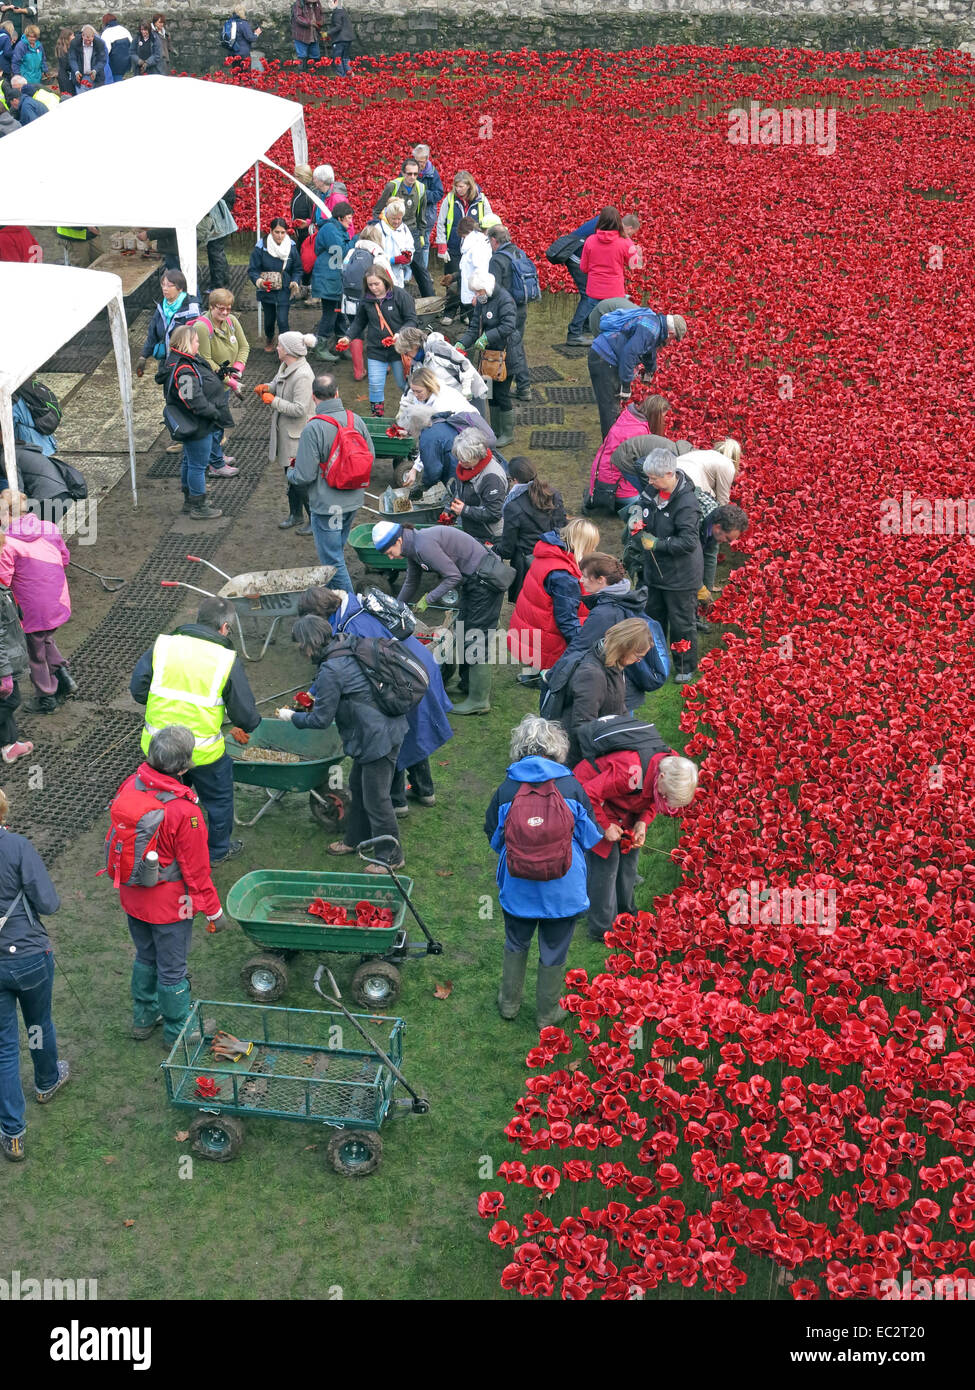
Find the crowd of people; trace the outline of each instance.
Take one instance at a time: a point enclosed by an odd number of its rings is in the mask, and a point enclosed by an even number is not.
[[[531,939],[539,937],[536,1016],[540,1028],[561,1022],[560,995],[570,942],[583,914],[591,940],[603,942],[618,913],[634,911],[640,849],[656,815],[675,816],[695,797],[698,771],[638,715],[648,692],[692,679],[721,544],[734,545],[749,519],[732,500],[742,449],[729,437],[701,449],[668,433],[669,401],[644,391],[663,351],[689,332],[684,317],[637,304],[625,294],[625,271],[634,264],[636,219],[605,207],[586,225],[570,275],[580,294],[567,339],[588,349],[602,441],[582,482],[582,515],[569,516],[564,497],[526,457],[501,452],[515,437],[514,401],[531,393],[524,337],[538,272],[464,169],[444,186],[427,145],[417,145],[363,212],[332,166],[300,167],[289,212],[273,217],[247,268],[258,295],[263,346],[278,369],[252,388],[268,411],[268,459],[282,473],[289,509],[279,526],[309,535],[332,580],[303,594],[292,636],[309,667],[308,690],[275,714],[298,730],[336,727],[351,768],[342,837],[325,845],[328,856],[352,856],[365,839],[380,841],[370,873],[405,866],[399,825],[414,809],[438,804],[432,757],[454,735],[448,716],[489,716],[495,666],[511,662],[540,705],[512,730],[509,765],[487,809],[484,830],[498,858],[497,883],[505,930],[498,1009],[509,1020],[521,1010]],[[193,917],[174,909],[186,896],[216,931],[228,926],[211,870],[242,850],[233,830],[234,780],[223,725],[244,743],[261,718],[232,637],[233,610],[224,598],[206,598],[193,622],[159,638],[134,667],[130,693],[145,709],[144,760],[113,801],[105,860],[134,940],[133,1036],[144,1040],[159,1026],[171,1046],[189,1013],[188,955]],[[245,384],[251,348],[227,285],[211,288],[206,304],[190,292],[171,246],[137,372],[153,361],[174,450],[180,450],[183,511],[197,521],[220,517],[207,483],[237,472],[222,444]],[[8,518],[0,560],[0,704],[8,722],[3,758],[22,754],[12,722],[17,676],[28,667],[41,701],[55,702],[77,690],[53,636],[70,611],[66,587],[41,599],[38,575],[68,561],[60,536]],[[404,571],[397,595],[355,590],[345,551],[373,477],[377,429],[412,439],[400,495],[442,507],[435,524],[411,523],[408,511],[387,514],[370,528],[373,548]],[[0,835],[0,864],[21,863],[23,910],[11,914],[31,954],[50,953],[38,916],[56,907],[56,895],[18,838]],[[53,1041],[34,1061],[38,1093],[48,1098],[67,1078],[50,1023],[50,988],[40,968],[28,1009]],[[9,1158],[23,1157],[23,1096],[0,1079],[0,1143]],[[353,379],[366,379],[373,421],[350,410],[341,397],[339,368],[347,352]],[[291,328],[290,305],[313,296],[321,301],[317,334]],[[454,637],[437,656],[420,637],[430,625]],[[443,290],[435,293],[429,251],[443,263]],[[390,376],[400,398],[386,415]]]

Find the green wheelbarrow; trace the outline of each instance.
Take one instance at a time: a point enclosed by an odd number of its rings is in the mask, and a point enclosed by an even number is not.
[[[385,431],[397,425],[394,417],[367,417],[364,422],[371,437],[377,458],[406,459],[418,451],[416,442],[410,435],[390,437]]]
[[[232,737],[226,739],[226,750],[233,762],[234,783],[265,788],[267,800],[250,820],[241,820],[235,812],[235,823],[247,827],[254,826],[271,807],[279,802],[290,792],[308,792],[312,813],[318,821],[333,823],[344,818],[344,802],[338,790],[329,784],[328,772],[345,757],[340,735],[334,724],[325,729],[297,729],[289,721],[263,718],[246,745],[237,744]],[[278,760],[254,760],[248,750],[262,750],[270,755],[284,755]]]
[[[173,1105],[198,1111],[188,1127],[188,1144],[196,1157],[224,1163],[237,1157],[244,1142],[243,1118],[253,1116],[296,1121],[334,1130],[326,1149],[327,1162],[341,1176],[364,1178],[381,1166],[383,1147],[380,1128],[395,1105],[420,1115],[429,1112],[429,1102],[411,1087],[401,1069],[404,1020],[375,1014],[355,1015],[345,1008],[332,975],[319,966],[314,988],[336,1011],[300,1010],[207,1000],[194,1002],[183,1028],[162,1066],[168,1098]],[[213,1053],[216,1032],[227,1034],[244,1046],[233,1060]],[[327,975],[332,993],[327,995],[319,985],[323,973]],[[393,1094],[398,1083],[408,1093],[401,1098]]]
[[[401,988],[401,966],[412,956],[442,954],[442,944],[434,939],[411,901],[413,879],[401,878],[384,863],[392,885],[388,886],[378,876],[364,873],[334,873],[281,869],[252,871],[236,881],[226,899],[227,912],[262,953],[249,959],[241,969],[241,982],[250,999],[268,1004],[282,998],[289,985],[288,961],[299,953],[358,955],[360,961],[349,984],[353,998],[362,1008],[389,1009],[399,997]],[[311,901],[319,899],[352,912],[360,902],[392,910],[392,923],[387,927],[334,926],[307,912]],[[396,844],[390,836],[361,843],[359,856],[371,863],[380,863],[368,853],[381,843]],[[408,910],[419,926],[426,940],[410,942],[404,924]]]

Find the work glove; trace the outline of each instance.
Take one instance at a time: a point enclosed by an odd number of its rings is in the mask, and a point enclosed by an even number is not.
[[[438,245],[437,252],[439,258],[445,261],[449,261],[449,253],[446,245]]]
[[[268,405],[272,404],[275,399],[275,395],[269,391],[262,392],[261,398],[262,402]]]
[[[652,535],[644,533],[641,537],[641,544],[644,549],[648,551],[653,551],[655,548],[655,537]]]
[[[275,713],[275,717],[282,720],[292,721],[295,711],[289,708],[279,708]]]
[[[216,934],[225,930],[236,928],[239,924],[222,910],[212,918],[208,919],[206,930],[208,934]]]
[[[420,599],[414,606],[414,612],[421,613],[425,612],[428,606],[428,600],[426,594],[420,598]]]
[[[139,357],[136,366],[136,376],[140,378],[143,376],[147,359],[144,357]]]
[[[253,389],[255,394],[261,395],[269,390],[269,384],[265,383],[256,385]]]
[[[706,586],[702,585],[697,594],[697,600],[700,602],[710,602],[713,597],[712,593]]]
[[[458,343],[454,345],[456,351],[466,358],[467,355],[467,349]]]
[[[230,731],[231,736],[235,742],[241,745],[247,745],[250,740],[250,735],[238,726],[233,726]]]
[[[488,342],[486,334],[482,334],[473,344],[474,349],[484,350],[487,346]]]

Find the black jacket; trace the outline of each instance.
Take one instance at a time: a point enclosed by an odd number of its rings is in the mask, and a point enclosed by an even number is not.
[[[156,31],[152,30],[148,38],[143,39],[141,32],[137,33],[134,44],[132,56],[133,66],[137,69],[144,63],[146,76],[150,73],[159,74],[163,72],[164,68],[162,40]]]
[[[256,729],[261,719],[242,661],[239,656],[235,660],[222,692],[222,698],[229,721],[249,733]],[[139,705],[146,705],[152,678],[153,647],[150,647],[138,660],[130,682],[130,694]],[[213,642],[233,650],[233,641],[212,628],[198,623],[190,623],[177,628],[176,633]]]
[[[388,326],[389,336],[393,336],[405,326],[417,324],[414,300],[408,291],[399,287],[392,287],[380,301],[369,295],[364,295],[359,303],[357,311],[346,333],[348,339],[361,339],[365,335],[366,355],[375,360],[390,362],[398,361],[400,355],[394,347],[383,346],[382,339],[388,335],[379,318],[380,311]]]
[[[49,456],[44,454],[39,447],[17,442],[16,447],[16,461],[21,490],[30,500],[45,502],[57,500],[70,501],[72,497],[66,486],[64,477]],[[0,492],[7,487],[4,475],[0,480]],[[0,465],[3,457],[0,450]]]
[[[230,411],[228,393],[220,379],[201,356],[191,357],[183,353],[171,352],[156,373],[155,380],[164,387],[164,395],[167,402],[177,402],[200,419],[200,426],[193,438],[201,440],[218,428],[231,429],[235,423]],[[193,391],[189,399],[180,394],[175,379],[178,368],[188,368],[186,372],[180,372],[180,384],[186,379]]]
[[[475,299],[468,328],[458,344],[467,350],[481,335],[486,336],[488,350],[506,349],[510,340],[517,332],[517,307],[510,293],[496,284],[494,292],[483,304]]]
[[[504,505],[502,517],[503,525],[502,535],[494,548],[497,554],[511,563],[516,569],[516,580],[508,594],[511,599],[516,598],[530,564],[535,544],[549,531],[558,531],[566,525],[566,513],[560,492],[554,492],[555,506],[551,511],[542,511],[533,504],[527,488]]]
[[[582,758],[575,730],[581,725],[606,715],[621,715],[626,714],[624,671],[618,667],[608,668],[604,663],[602,646],[597,644],[581,661],[572,678],[569,689],[571,698],[559,719],[568,733],[570,742],[569,765],[574,767]]]
[[[57,60],[58,83],[59,91],[62,95],[75,96],[75,86],[69,52],[65,51]]]
[[[355,32],[346,10],[343,6],[338,6],[330,12],[327,23],[327,38],[329,43],[346,42],[355,42]]]
[[[665,590],[698,590],[703,582],[703,553],[699,536],[700,510],[691,480],[678,467],[676,471],[678,484],[664,508],[657,507],[657,489],[646,482],[639,498],[640,514],[644,524],[644,533],[654,536],[656,544],[652,551],[644,550],[644,580],[648,587]]]
[[[466,503],[460,520],[465,533],[482,542],[494,541],[501,535],[503,502],[508,490],[508,481],[503,468],[495,457],[474,479],[463,481],[455,474],[448,483],[448,491],[451,498],[456,498]]]
[[[105,69],[108,63],[108,50],[103,40],[96,36],[93,40],[91,63],[91,75],[93,79],[93,85],[100,85],[104,83],[105,77]],[[79,31],[69,46],[68,52],[69,64],[72,76],[79,72],[83,72],[83,43],[82,36]]]
[[[0,586],[0,679],[10,676],[17,677],[25,673],[28,667],[27,648],[25,636],[21,624],[20,611],[8,588]]]
[[[257,289],[257,297],[262,302],[270,302],[283,307],[290,303],[290,287],[293,280],[301,281],[302,269],[297,241],[292,240],[291,252],[286,262],[270,255],[262,244],[254,247],[250,257],[247,273],[248,277]],[[267,273],[276,271],[282,275],[280,290],[266,291],[257,287],[257,282]]]
[[[342,739],[345,754],[360,763],[387,757],[395,759],[408,729],[406,716],[391,717],[379,709],[370,683],[357,659],[352,655],[349,638],[341,636],[333,639],[310,692],[315,696],[315,707],[309,712],[295,714],[292,722],[296,728],[326,728],[334,722]]]
[[[39,916],[56,912],[60,906],[60,900],[44,864],[31,842],[20,835],[0,827],[0,917],[7,912],[22,890],[34,916],[33,923],[21,901],[0,932],[0,955],[7,959],[43,953],[51,949],[51,944]]]

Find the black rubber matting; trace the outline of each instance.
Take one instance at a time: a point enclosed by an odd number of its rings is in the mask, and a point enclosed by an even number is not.
[[[586,435],[584,431],[565,430],[547,431],[536,430],[530,435],[529,447],[535,449],[575,449],[584,447],[586,440]]]
[[[564,411],[560,406],[540,405],[524,405],[516,407],[516,425],[541,425],[562,424],[564,420]]]
[[[548,402],[558,405],[596,404],[596,397],[591,387],[585,386],[550,386],[545,388]]]

